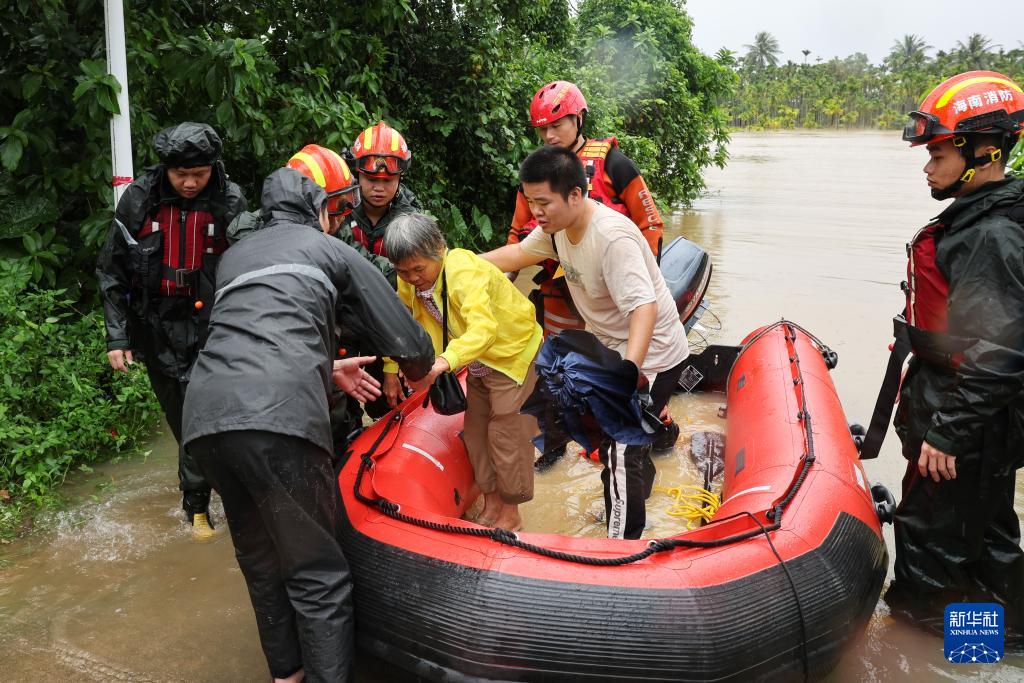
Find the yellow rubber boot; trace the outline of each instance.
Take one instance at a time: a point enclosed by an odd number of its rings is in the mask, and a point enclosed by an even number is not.
[[[216,533],[209,521],[207,513],[197,513],[192,516],[192,540],[199,542],[204,542],[213,539]]]

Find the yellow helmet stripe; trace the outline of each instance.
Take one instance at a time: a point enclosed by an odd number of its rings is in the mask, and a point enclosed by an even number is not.
[[[391,134],[391,151],[395,152],[399,150],[399,139],[397,134],[392,129]]]
[[[321,187],[326,187],[326,179],[322,170],[318,162],[313,157],[306,153],[301,151],[292,156],[293,159],[297,159],[305,163],[312,173],[314,181]]]
[[[987,76],[967,79],[956,84],[949,88],[936,103],[936,108],[943,108],[955,94],[964,88],[979,83],[984,83],[1001,84],[1018,91],[1024,93],[1020,87],[1013,82],[1007,79],[989,76]]]
[[[373,127],[365,129],[363,136],[363,146],[368,149],[372,148],[373,134]]]

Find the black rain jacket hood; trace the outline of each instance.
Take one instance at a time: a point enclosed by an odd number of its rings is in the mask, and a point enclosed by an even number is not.
[[[319,222],[320,211],[327,198],[325,191],[313,181],[300,172],[290,168],[282,168],[271,173],[264,182],[261,200],[261,218],[266,228],[271,228],[280,223],[291,223],[320,229]]]
[[[192,168],[201,166],[212,165],[219,159],[222,143],[221,139],[211,126],[206,124],[191,122],[184,122],[174,126],[163,129],[154,136],[153,144],[162,164],[171,168]]]

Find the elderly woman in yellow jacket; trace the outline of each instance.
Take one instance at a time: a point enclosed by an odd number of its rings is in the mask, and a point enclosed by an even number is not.
[[[533,499],[534,449],[531,440],[537,429],[535,418],[518,412],[537,381],[533,362],[542,340],[542,328],[536,323],[534,307],[495,266],[464,249],[448,249],[434,218],[421,214],[409,214],[395,219],[385,234],[385,250],[397,269],[399,296],[432,338],[437,357],[429,375],[415,385],[422,389],[443,372],[468,366],[464,438],[477,483],[484,495],[484,507],[477,520],[482,524],[516,531],[523,525],[517,505]],[[396,404],[401,393],[395,366],[385,366],[384,392],[391,406]],[[442,350],[442,290],[447,289],[449,344]]]

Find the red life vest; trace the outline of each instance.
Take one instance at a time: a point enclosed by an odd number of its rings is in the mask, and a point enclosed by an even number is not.
[[[908,263],[907,273],[908,277],[906,292],[907,303],[905,316],[909,325],[930,332],[946,332],[948,328],[948,306],[949,284],[936,265],[936,236],[945,226],[938,223],[932,223],[920,230],[907,245]]]
[[[617,148],[619,144],[616,137],[601,139],[592,139],[587,141],[577,154],[584,166],[588,179],[588,196],[598,201],[608,207],[628,217],[629,213],[626,204],[613,195],[609,194],[605,174],[605,163],[607,155],[613,147]]]
[[[564,278],[546,280],[540,284],[538,289],[542,303],[543,330],[545,338],[570,329],[585,329],[585,322],[578,316],[570,297]]]
[[[188,276],[203,267],[204,255],[218,256],[228,247],[223,229],[218,228],[213,215],[207,211],[187,211],[172,203],[165,202],[159,205],[145,222],[138,235],[140,239],[152,234],[162,232],[161,275],[157,294],[164,296],[194,296],[193,280]]]
[[[382,231],[380,235],[374,239],[359,225],[357,221],[351,220],[350,225],[354,238],[368,250],[374,254],[386,257],[387,255],[384,246],[384,232]]]
[[[932,363],[945,367],[957,368],[964,360],[963,354],[950,349],[948,333],[948,310],[949,282],[936,265],[937,242],[946,226],[939,223],[932,223],[919,231],[907,245],[908,261],[908,278],[904,288],[907,300],[905,313],[911,345],[915,355]]]

